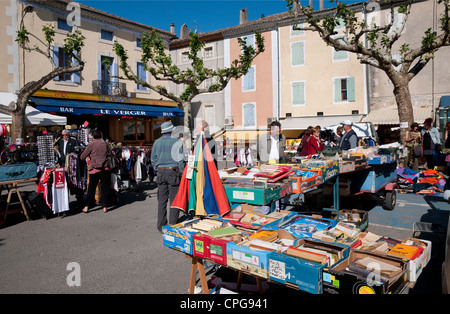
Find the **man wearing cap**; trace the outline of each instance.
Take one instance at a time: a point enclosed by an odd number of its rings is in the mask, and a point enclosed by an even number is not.
[[[347,150],[352,149],[357,147],[358,138],[356,133],[355,132],[352,128],[352,122],[349,120],[345,120],[345,121],[341,123],[345,132],[343,136],[342,137],[340,144],[340,149],[343,150]]]
[[[161,130],[162,136],[154,142],[151,153],[151,161],[153,168],[157,171],[158,197],[158,211],[157,228],[160,233],[162,233],[162,227],[167,224],[167,203],[170,198],[170,205],[173,201],[178,191],[181,175],[184,169],[183,148],[182,142],[178,139],[174,138],[171,133],[175,128],[171,122],[164,122],[161,126]],[[179,211],[175,208],[171,208],[168,221],[170,225],[176,224],[178,219]]]

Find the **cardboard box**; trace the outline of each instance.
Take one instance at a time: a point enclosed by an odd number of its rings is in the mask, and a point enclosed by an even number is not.
[[[328,269],[328,265],[323,265],[316,263],[307,260],[277,252],[272,252],[269,256],[269,279],[276,282],[279,282],[288,286],[292,286],[300,290],[315,294],[321,294],[323,291],[323,270]],[[346,259],[349,255],[349,247],[338,244],[332,244],[316,240],[306,239],[300,239],[297,243],[297,245],[308,243],[319,245],[324,245],[341,251],[342,258],[334,264],[337,265]]]
[[[240,243],[228,242],[226,247],[227,259],[227,267],[233,268],[246,273],[267,279],[269,278],[269,268],[268,257],[271,251],[265,251],[253,249],[249,247],[250,241],[244,241]],[[284,230],[280,229],[278,231],[278,237],[295,241],[297,239]]]
[[[277,188],[255,188],[243,187],[224,185],[225,191],[228,199],[230,203],[244,203],[256,205],[266,205],[271,203],[272,201],[280,199],[292,193],[292,189],[291,184],[287,183],[276,187]]]
[[[340,217],[339,216],[339,221],[341,221],[347,223],[353,224],[359,228],[362,232],[366,230],[368,227],[369,223],[368,216],[368,212],[355,209],[351,210],[345,210],[345,209],[339,211]],[[343,219],[341,220],[342,214],[346,214],[348,215],[348,219]],[[355,215],[359,216],[359,221],[355,221],[352,217]]]
[[[355,165],[354,161],[348,161],[340,160],[339,163],[339,173],[342,173],[355,171]]]
[[[424,248],[424,249],[421,255],[413,260],[409,261],[407,276],[408,281],[412,282],[416,282],[418,278],[422,272],[425,266],[427,265],[431,258],[431,252],[432,242],[427,240],[421,239],[411,238],[407,238],[402,242],[405,244],[412,244],[414,243],[419,245]]]
[[[165,246],[193,255],[193,235],[197,233],[197,230],[196,232],[185,230],[184,228],[195,223],[201,219],[194,219],[188,221],[171,226],[169,225],[163,226],[162,230],[163,232],[163,243]]]
[[[205,259],[209,259],[217,263],[222,265],[226,265],[227,256],[226,255],[226,245],[230,240],[211,237],[211,236],[207,234],[198,233],[193,235],[193,255]]]
[[[328,181],[330,178],[334,177],[339,174],[339,161],[336,159],[319,159],[315,160],[309,160],[306,162],[302,163],[302,167],[304,168],[311,169],[318,169],[322,171],[322,175],[323,181],[324,182]]]
[[[349,258],[323,272],[323,286],[324,292],[343,294],[387,294],[400,292],[408,284],[407,277],[407,273],[408,266],[406,261],[392,257],[379,255],[369,252],[354,250],[350,252]],[[401,272],[388,282],[378,281],[379,277],[375,271],[369,273],[364,275],[347,270],[347,267],[356,260],[365,257],[370,257],[381,262],[389,264],[400,268]]]
[[[314,187],[322,184],[323,182],[322,171],[319,169],[297,169],[300,170],[311,171],[315,172],[315,175],[311,177],[307,178],[306,177],[293,175],[289,176],[289,180],[291,181],[292,188],[292,192],[295,193],[302,193],[307,190]]]

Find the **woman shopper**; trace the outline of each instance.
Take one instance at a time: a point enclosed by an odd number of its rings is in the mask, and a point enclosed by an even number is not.
[[[311,135],[312,137],[312,132],[313,126],[309,126],[304,132],[302,138],[301,137],[301,142],[299,146],[297,151],[299,156],[307,156],[308,154],[308,140]]]
[[[87,145],[86,149],[83,152],[79,159],[84,160],[88,157],[90,157],[90,162],[88,170],[89,172],[89,181],[86,199],[85,202],[85,206],[82,211],[86,213],[88,212],[90,203],[95,196],[96,188],[100,180],[100,204],[105,214],[107,211],[107,204],[109,197],[111,178],[111,174],[106,164],[107,162],[107,157],[109,150],[108,144],[102,139],[102,133],[98,130],[92,131],[93,141]]]
[[[421,148],[422,139],[418,123],[412,123],[410,130],[407,131],[405,137],[406,146],[408,147],[408,166],[417,172],[418,170],[418,166],[419,158],[421,157],[422,153],[421,154],[422,146]]]
[[[432,126],[432,122],[433,122],[432,118],[427,118],[424,122],[424,127],[421,132],[422,138],[422,150],[427,162],[428,169],[434,169],[434,154],[438,150],[440,150],[440,146],[441,144],[440,139],[440,135],[438,129]]]
[[[323,150],[323,146],[322,142],[320,138],[320,128],[318,127],[314,127],[312,130],[312,135],[309,137],[308,142],[308,155],[313,155],[317,153],[319,151]]]

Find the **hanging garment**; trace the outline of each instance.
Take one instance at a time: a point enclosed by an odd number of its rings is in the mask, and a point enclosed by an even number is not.
[[[54,169],[53,174],[52,197],[53,197],[52,204],[52,209],[54,214],[70,210],[69,209],[69,198],[67,182],[65,174],[65,169],[61,167]]]

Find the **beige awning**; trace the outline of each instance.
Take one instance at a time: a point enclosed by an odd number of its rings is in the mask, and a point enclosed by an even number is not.
[[[363,122],[371,122],[375,125],[395,125],[399,124],[399,117],[397,108],[389,107],[391,108],[386,108],[378,109],[371,111],[363,120]],[[432,117],[431,109],[430,105],[426,107],[413,107],[414,121],[418,123],[423,123],[426,118]]]
[[[363,115],[359,114],[360,115],[339,115],[317,116],[291,117],[289,117],[280,121],[282,130],[304,130],[311,126],[315,126],[319,125],[323,127],[339,124],[345,120],[349,120],[354,123],[361,122]]]

